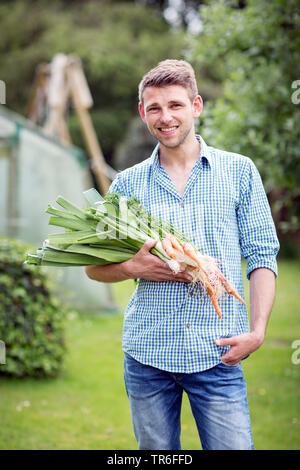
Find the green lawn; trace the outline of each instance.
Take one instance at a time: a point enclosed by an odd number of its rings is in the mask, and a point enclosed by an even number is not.
[[[132,430],[128,401],[123,382],[123,357],[121,347],[122,315],[88,315],[72,312],[68,316],[66,334],[68,349],[62,373],[55,379],[41,380],[0,378],[0,449],[138,449]],[[298,319],[300,300],[298,285],[300,276],[300,262],[280,262],[277,294],[264,345],[243,364],[248,387],[248,395],[253,428],[255,449],[300,449],[300,365],[294,365],[291,360],[293,351],[291,344],[296,339],[300,339],[300,323]],[[182,413],[182,449],[200,449],[200,444],[188,401],[185,396]],[[124,308],[134,287],[133,280],[113,285],[121,307]]]

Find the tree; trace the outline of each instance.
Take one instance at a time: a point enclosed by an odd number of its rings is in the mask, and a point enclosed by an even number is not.
[[[189,31],[193,33],[201,31],[201,21],[197,13],[198,7],[206,1],[204,0],[137,0],[140,2],[154,7],[160,10],[165,18],[171,26],[182,27]]]
[[[0,47],[1,79],[5,81],[7,94],[6,102],[9,107],[18,112],[25,114],[37,64],[51,61],[54,55],[59,52],[78,55],[81,60],[94,100],[94,106],[90,112],[106,158],[110,162],[117,142],[122,138],[133,115],[137,114],[137,87],[144,73],[160,61],[167,58],[182,58],[186,44],[183,32],[170,30],[169,26],[157,10],[135,2],[99,0],[81,2],[58,0],[50,3],[42,0],[37,1],[2,2],[0,6],[0,18],[1,42]],[[77,119],[70,113],[71,132],[74,143],[80,146],[84,145],[80,135]]]
[[[263,0],[248,0],[244,9],[239,7],[239,2],[219,0],[214,0],[201,8],[200,12],[203,23],[203,32],[190,40],[189,56],[197,63],[198,67],[208,67],[211,74],[223,84],[223,96],[205,104],[202,121],[204,125],[201,133],[212,145],[246,155],[253,159],[261,173],[271,202],[281,236],[287,231],[294,237],[299,235],[300,224],[299,211],[300,194],[299,185],[300,163],[300,105],[295,88],[300,77],[300,64],[299,59],[300,41],[299,28],[300,22],[299,5],[297,0],[274,0],[270,2]]]

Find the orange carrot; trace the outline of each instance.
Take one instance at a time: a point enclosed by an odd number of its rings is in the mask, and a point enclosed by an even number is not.
[[[206,286],[206,288],[209,294],[213,305],[217,313],[220,318],[221,319],[222,319],[222,315],[218,304],[216,295],[211,285],[208,283]]]
[[[182,247],[174,235],[169,233],[169,234],[166,235],[166,238],[170,240],[172,247],[177,250],[181,253],[184,254],[184,251]]]
[[[196,262],[201,269],[203,269],[203,268],[198,257],[196,252],[192,245],[189,243],[183,243],[183,247],[184,253],[188,256],[194,261]]]
[[[170,258],[176,259],[176,254],[169,239],[168,238],[164,238],[161,243],[162,243],[162,246],[165,251]]]
[[[235,290],[228,281],[224,278],[223,284],[225,288],[228,293],[233,295],[234,296],[245,305],[246,305],[245,301],[242,298]]]

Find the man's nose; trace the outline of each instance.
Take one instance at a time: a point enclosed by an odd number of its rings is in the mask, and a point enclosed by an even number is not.
[[[167,109],[162,109],[161,116],[160,120],[165,123],[168,123],[172,121],[172,117],[169,110]]]

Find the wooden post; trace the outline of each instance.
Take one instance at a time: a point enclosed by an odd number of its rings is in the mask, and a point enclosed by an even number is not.
[[[47,88],[49,76],[49,65],[44,63],[37,67],[36,73],[33,85],[31,92],[27,110],[27,115],[30,120],[36,124],[37,124],[40,116],[39,115],[41,111],[45,106],[47,95]]]
[[[44,125],[44,131],[46,134],[59,137],[61,141],[67,145],[71,145],[71,139],[65,119],[65,115],[70,92],[67,80],[66,81],[65,70],[69,58],[65,55],[60,53],[55,56],[50,65],[50,72],[51,74],[48,89],[48,105],[50,110],[48,119]]]
[[[19,137],[20,127],[17,123],[15,135],[11,137],[11,145],[9,159],[8,176],[7,209],[7,235],[10,237],[17,237],[19,230],[19,217],[18,204],[19,172],[18,154],[19,150]]]
[[[71,98],[78,117],[83,136],[91,162],[91,168],[95,176],[100,191],[104,196],[110,187],[110,173],[101,149],[88,109],[92,107],[93,101],[80,61],[76,56],[69,56],[59,53],[54,58],[50,65],[43,64],[38,68],[32,93],[29,105],[29,117],[33,122],[37,123],[41,105],[45,105],[44,100],[41,95],[45,95],[49,109],[49,115],[43,127],[45,133],[49,135],[58,137],[63,144],[71,145],[71,139],[65,118],[66,109],[69,98]]]
[[[110,182],[106,172],[106,163],[101,149],[98,140],[91,118],[87,110],[90,104],[87,88],[84,85],[82,70],[78,60],[72,59],[66,68],[70,88],[70,92],[79,120],[85,141],[91,160],[91,167],[94,172],[99,188],[103,195],[105,195],[109,188]]]

